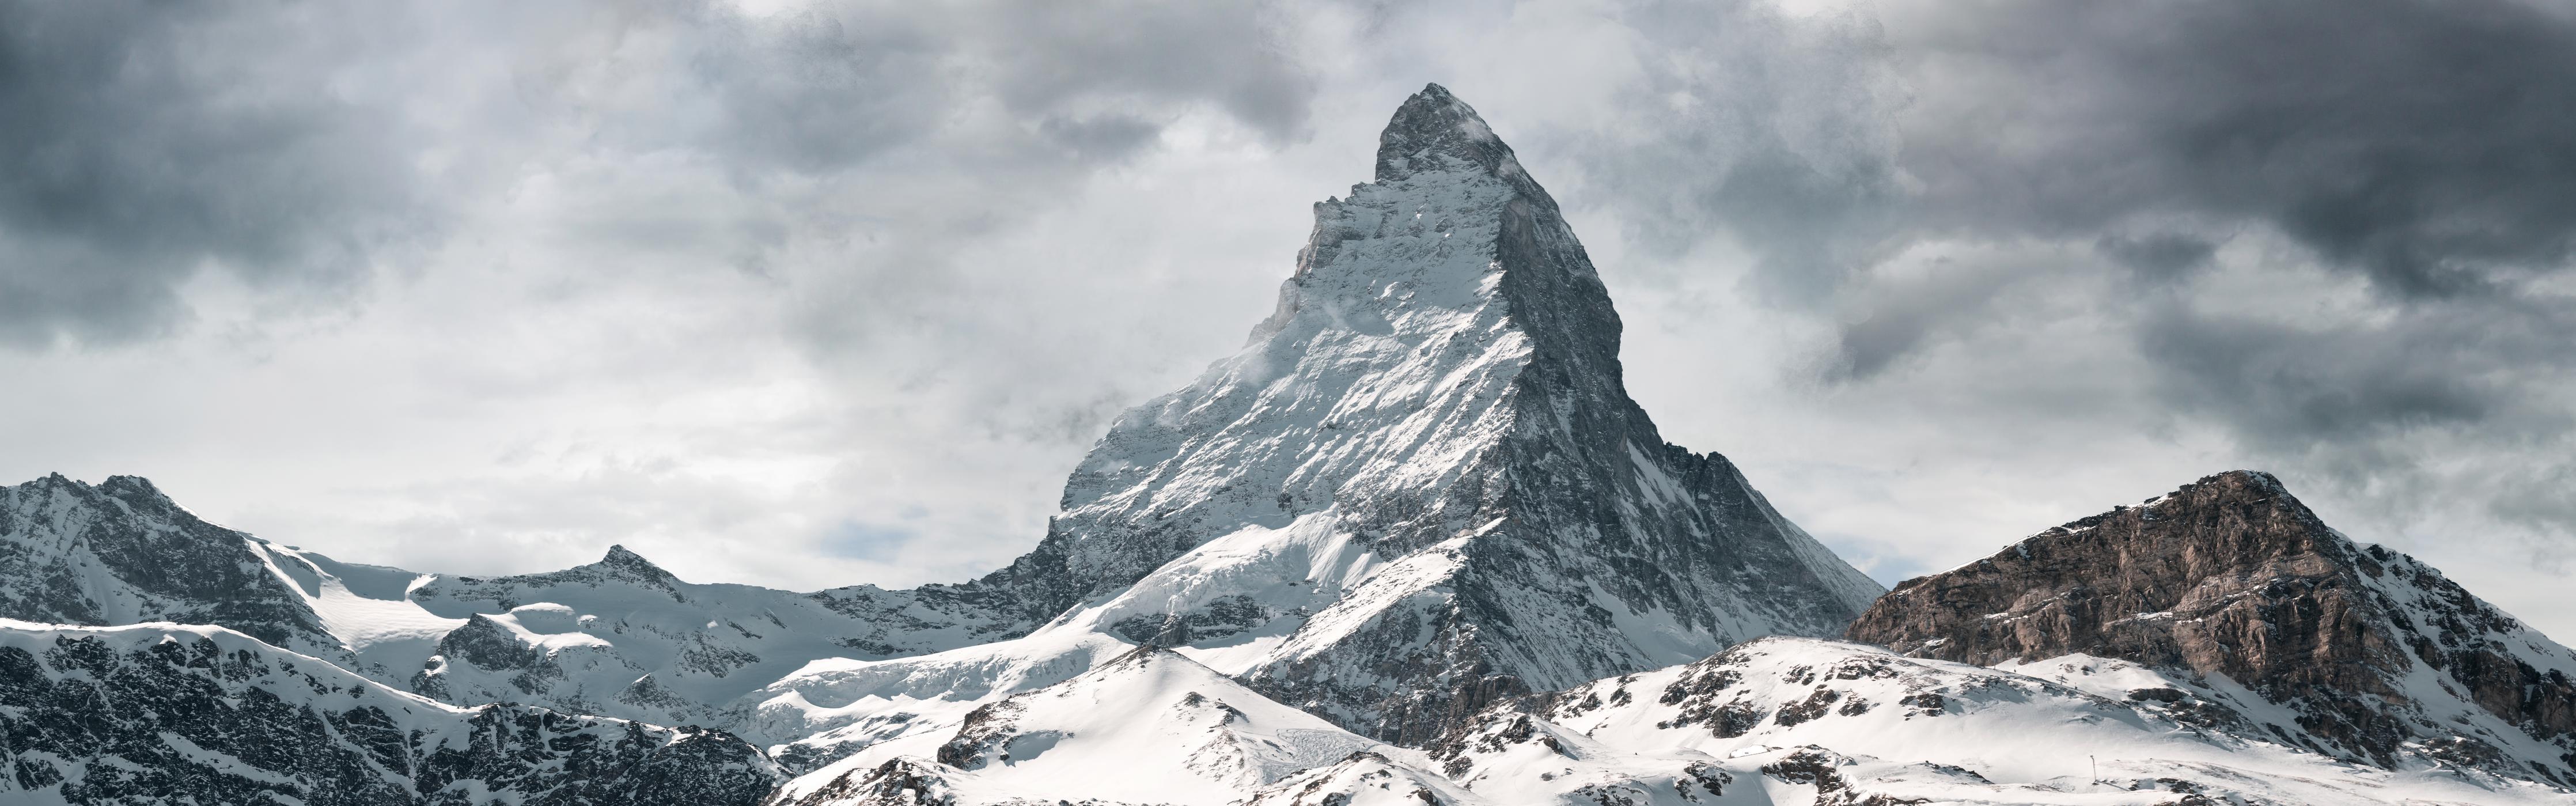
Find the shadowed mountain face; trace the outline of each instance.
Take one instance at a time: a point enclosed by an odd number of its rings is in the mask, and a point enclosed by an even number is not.
[[[2454,763],[2534,773],[2561,783],[2576,781],[2576,655],[2465,591],[2426,564],[2377,546],[2360,547],[2327,526],[2266,473],[2237,471],[2204,478],[2170,494],[2050,529],[1981,561],[1900,584],[1851,625],[1847,637],[1919,656],[1988,665],[2080,654],[2122,659],[2231,680],[2294,712],[2297,725],[2272,726],[2282,740],[2390,767],[2415,750]]]

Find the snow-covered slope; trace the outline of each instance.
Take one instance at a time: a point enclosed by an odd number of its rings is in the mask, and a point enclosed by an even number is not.
[[[507,704],[461,709],[403,693],[311,657],[287,652],[224,628],[162,624],[93,628],[0,621],[0,746],[9,768],[0,777],[0,803],[121,805],[278,803],[311,806],[453,805],[758,804],[774,790],[783,776],[756,749],[724,733],[693,728],[673,729]]]
[[[413,587],[406,598],[421,612],[457,623],[409,667],[420,671],[405,681],[413,690],[453,703],[516,701],[665,723],[725,724],[730,703],[818,660],[916,654],[980,643],[1009,630],[969,608],[942,610],[922,600],[865,587],[804,594],[743,585],[687,583],[623,547],[613,547],[602,561],[553,573],[493,578],[432,576]]]
[[[1008,621],[938,586],[895,592],[864,585],[805,594],[750,586],[685,582],[619,546],[597,563],[551,573],[489,578],[438,575],[341,561],[210,524],[188,513],[140,477],[117,476],[95,486],[57,476],[0,489],[0,618],[91,626],[165,622],[222,626],[453,705],[510,702],[671,724],[726,722],[731,702],[819,659],[880,658],[935,652],[1026,632],[1031,624]]]
[[[1901,656],[1878,647],[1811,639],[1769,637],[1691,664],[1599,681],[1517,705],[1499,706],[1480,715],[1474,728],[1432,749],[1446,772],[1481,795],[1502,802],[1739,803],[2216,804],[2576,803],[2564,789],[2427,762],[2393,770],[2343,761],[2266,739],[2260,724],[2282,715],[2243,689],[2193,683],[2122,661],[2070,656],[2041,669],[2004,670]]]
[[[1046,636],[966,647],[927,655],[881,660],[829,659],[817,661],[738,700],[727,722],[737,733],[763,745],[790,771],[803,773],[867,747],[908,736],[955,731],[977,707],[1014,695],[1060,683],[1135,649],[1131,644],[1097,633],[1061,632]]]
[[[1473,110],[1435,84],[1406,100],[1381,137],[1374,181],[1316,206],[1317,223],[1272,316],[1255,328],[1248,346],[1186,387],[1122,415],[1068,479],[1061,513],[1036,551],[970,588],[1012,591],[1043,620],[1071,610],[1084,627],[1194,649],[1270,693],[1383,740],[1420,743],[1489,697],[1681,662],[1762,634],[1833,635],[1881,589],[1779,515],[1726,459],[1669,446],[1624,390],[1618,357],[1620,322],[1588,257],[1549,197]]]
[[[911,735],[881,743],[794,781],[781,800],[799,806],[916,801],[899,799],[927,795],[938,803],[973,804],[1081,802],[1199,804],[1232,804],[1302,772],[1343,762],[1360,752],[1419,759],[1420,753],[1386,746],[1344,731],[1308,714],[1267,699],[1227,677],[1168,650],[1142,646],[1065,681],[981,705],[951,731]],[[1411,771],[1425,780],[1438,777],[1413,766]]]
[[[464,619],[436,616],[408,599],[409,592],[434,576],[401,569],[341,562],[320,554],[245,536],[263,559],[271,575],[286,582],[339,648],[348,652],[347,668],[384,682],[400,684],[421,667],[423,659],[434,652],[438,639],[465,623]]]
[[[1467,790],[1441,776],[1375,752],[1357,751],[1336,764],[1308,769],[1262,789],[1240,802],[1241,806],[1479,806],[1493,802]]]
[[[2032,663],[2071,654],[2121,658],[2247,689],[2284,713],[2258,727],[2278,740],[2355,761],[2400,769],[2430,763],[2472,766],[2576,787],[2576,655],[2412,558],[2377,546],[2359,546],[2324,524],[2268,473],[2237,471],[2206,477],[2169,494],[2044,531],[1984,560],[1901,584],[1851,627],[1850,637],[1919,655],[1987,664]]]

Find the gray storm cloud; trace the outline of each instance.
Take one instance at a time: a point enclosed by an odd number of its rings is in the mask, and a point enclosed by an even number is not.
[[[262,284],[336,284],[362,272],[374,248],[439,226],[439,200],[421,194],[399,123],[382,110],[335,99],[327,63],[362,55],[347,43],[275,41],[280,32],[295,34],[300,21],[285,8],[103,2],[74,4],[10,3],[0,12],[0,178],[0,339],[21,347],[45,347],[60,338],[111,343],[163,333],[187,312],[174,287],[208,264]]]

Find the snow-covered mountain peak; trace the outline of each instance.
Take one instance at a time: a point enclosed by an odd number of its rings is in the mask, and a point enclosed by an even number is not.
[[[1425,173],[1477,172],[1519,184],[1532,201],[1554,206],[1553,201],[1525,176],[1512,151],[1474,109],[1434,82],[1405,100],[1381,134],[1374,181],[1391,184]]]
[[[1557,215],[1557,203],[1519,164],[1512,150],[1473,109],[1434,83],[1404,102],[1383,132],[1373,182],[1353,186],[1349,196],[1317,203],[1316,223],[1273,318],[1254,331],[1255,343],[1292,324],[1296,314],[1323,307],[1332,325],[1374,334],[1388,329],[1429,334],[1423,326],[1456,325],[1437,317],[1417,322],[1411,312],[1479,309],[1500,300],[1512,302],[1497,313],[1512,317],[1510,307],[1545,308],[1541,300],[1520,298],[1521,293],[1573,291],[1598,322],[1527,322],[1526,312],[1514,323],[1519,329],[1581,326],[1588,336],[1609,339],[1609,353],[1615,358],[1618,322],[1588,260],[1547,259],[1530,253],[1548,239],[1580,250]],[[1557,289],[1560,283],[1503,281],[1513,272],[1569,272],[1592,282]]]
[[[678,581],[677,577],[640,555],[619,544],[610,547],[601,561],[591,566],[620,579],[646,584],[667,585]]]
[[[504,577],[441,576],[424,584],[417,594],[422,599],[485,597],[502,602],[504,610],[522,600],[505,593],[494,593],[511,587],[574,585],[597,588],[641,589],[655,596],[685,601],[687,584],[671,573],[621,545],[612,545],[600,560],[552,572]]]
[[[1270,692],[1381,738],[1424,739],[1449,717],[1449,694],[1549,687],[1697,658],[1738,640],[1771,634],[1833,635],[1881,589],[1771,509],[1726,459],[1670,446],[1625,391],[1619,354],[1621,324],[1599,274],[1555,204],[1475,111],[1435,85],[1405,101],[1382,136],[1375,181],[1315,206],[1316,224],[1274,311],[1239,354],[1216,363],[1190,385],[1125,412],[1067,480],[1060,514],[1037,550],[955,595],[1015,609],[1026,623],[1106,629],[1131,640],[1179,643]]]

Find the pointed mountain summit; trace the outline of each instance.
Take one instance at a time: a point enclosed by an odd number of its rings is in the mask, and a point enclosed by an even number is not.
[[[1381,138],[1375,181],[1315,206],[1316,224],[1272,315],[1254,329],[1249,345],[1186,387],[1125,412],[1072,474],[1046,540],[1010,567],[941,595],[1017,605],[1023,617],[1181,647],[1266,692],[1385,741],[1421,742],[1489,697],[1688,661],[1754,636],[1835,634],[1882,589],[1778,514],[1726,459],[1669,445],[1625,391],[1618,355],[1621,324],[1596,270],[1554,203],[1474,110],[1434,84],[1404,102]]]
[[[1374,176],[1378,184],[1399,182],[1418,173],[1480,171],[1509,183],[1525,197],[1554,206],[1553,201],[1521,170],[1513,153],[1474,110],[1438,84],[1430,84],[1401,105],[1381,135]]]
[[[2332,529],[2267,473],[2235,471],[2203,478],[2170,494],[2049,529],[1980,561],[1902,583],[1850,626],[1849,638],[1924,657],[1989,665],[2025,663],[2072,655],[2119,659],[2241,686],[2288,713],[2269,723],[2258,713],[2250,732],[2343,758],[2399,769],[2426,764],[2472,767],[2570,785],[2576,777],[2576,655],[2405,554],[2356,544]],[[2140,696],[2179,698],[2160,689]]]

